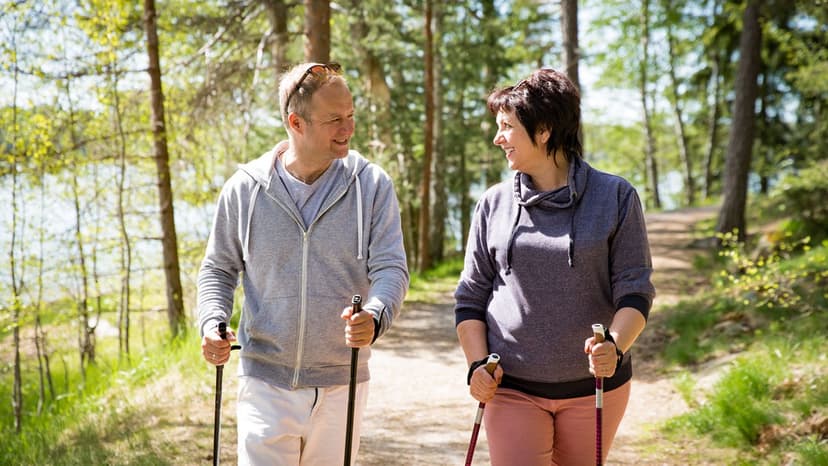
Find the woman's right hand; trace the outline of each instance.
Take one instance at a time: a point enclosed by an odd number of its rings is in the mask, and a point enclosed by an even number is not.
[[[486,403],[492,399],[501,380],[503,375],[503,369],[498,365],[495,370],[493,375],[489,375],[485,365],[480,365],[472,374],[470,385],[470,393],[473,398],[482,403]]]

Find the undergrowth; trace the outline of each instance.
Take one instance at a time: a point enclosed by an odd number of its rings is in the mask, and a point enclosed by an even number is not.
[[[745,464],[828,464],[828,342],[825,331],[828,305],[828,241],[811,248],[810,238],[780,240],[770,248],[746,248],[744,243],[736,243],[733,235],[724,235],[719,259],[714,261],[722,269],[714,277],[712,289],[679,303],[667,318],[667,332],[670,339],[663,356],[668,363],[686,368],[674,382],[690,408],[688,413],[666,422],[663,430],[677,441],[688,436],[706,436],[716,445],[742,450]],[[718,379],[710,387],[698,386],[692,371],[701,371],[704,362],[733,357]]]
[[[77,367],[67,366],[68,376],[59,371],[54,374],[56,380],[64,378],[71,390],[58,392],[58,396],[47,404],[40,415],[36,414],[36,389],[31,381],[24,389],[25,398],[22,432],[15,433],[8,407],[4,407],[1,432],[4,440],[0,444],[0,464],[32,464],[67,465],[113,464],[159,465],[169,464],[169,455],[152,445],[144,422],[137,422],[145,408],[132,398],[131,393],[172,370],[183,367],[182,376],[186,379],[189,367],[194,367],[200,362],[196,334],[187,337],[168,344],[159,343],[145,349],[130,362],[98,358],[97,362],[87,368],[85,382],[80,383]],[[7,373],[3,378],[2,395],[10,397],[10,378]],[[23,380],[33,380],[32,374],[28,374]]]

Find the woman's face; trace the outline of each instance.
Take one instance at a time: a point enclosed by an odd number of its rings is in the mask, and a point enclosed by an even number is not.
[[[514,111],[507,111],[501,110],[496,114],[497,132],[492,143],[505,151],[505,155],[510,169],[526,173],[531,175],[535,170],[540,169],[548,160],[545,148],[545,144],[548,137],[548,131],[540,131],[535,140],[528,134],[525,128],[520,122]]]

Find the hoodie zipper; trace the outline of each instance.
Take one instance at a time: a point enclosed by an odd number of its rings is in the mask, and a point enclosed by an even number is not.
[[[308,256],[308,249],[309,235],[311,227],[307,232],[303,230],[302,265],[299,325],[296,357],[292,385],[293,389],[298,386],[304,349],[304,337],[306,329],[307,305],[307,286],[308,276],[307,272]]]
[[[292,386],[294,388],[298,387],[304,350],[304,344],[306,328],[307,310],[307,288],[308,276],[307,271],[309,252],[309,238],[317,219],[333,206],[337,204],[348,192],[348,185],[339,196],[322,211],[317,216],[313,223],[309,224],[307,232],[303,229],[302,266],[299,324],[297,348]]]
[[[294,388],[298,387],[301,371],[301,366],[304,353],[304,342],[306,329],[307,307],[307,285],[308,281],[307,270],[308,263],[310,234],[317,219],[340,201],[347,193],[351,183],[347,183],[344,190],[329,204],[325,208],[319,212],[314,220],[308,227],[307,231],[302,227],[302,223],[296,217],[294,220],[300,228],[303,236],[302,243],[302,261],[301,284],[298,337],[294,371],[291,386]],[[265,193],[293,217],[291,210],[275,197],[270,195],[265,188]],[[361,218],[356,221],[362,222]]]

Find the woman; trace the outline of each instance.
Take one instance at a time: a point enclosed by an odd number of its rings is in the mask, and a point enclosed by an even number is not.
[[[464,267],[455,295],[456,330],[469,365],[470,394],[487,405],[484,417],[492,465],[591,465],[595,458],[595,377],[604,377],[602,451],[605,458],[624,413],[630,393],[632,370],[630,349],[644,327],[655,293],[650,278],[652,267],[642,208],[636,190],[624,179],[594,169],[581,158],[579,92],[563,73],[543,68],[516,85],[496,90],[488,98],[487,106],[496,118],[497,130],[493,143],[504,151],[509,168],[516,171],[514,178],[489,188],[477,204],[470,231]],[[490,353],[498,353],[502,360],[492,377],[480,363]],[[601,323],[608,329],[606,341],[600,344],[591,336],[593,323]]]

